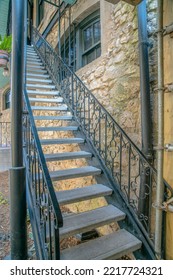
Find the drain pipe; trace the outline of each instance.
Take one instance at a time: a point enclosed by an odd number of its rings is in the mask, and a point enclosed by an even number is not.
[[[163,68],[164,70],[163,61],[163,0],[157,0],[158,8],[158,16],[157,20],[158,28],[157,32],[158,48],[158,145],[157,150],[158,148],[157,157],[157,178],[156,201],[156,217],[155,244],[155,249],[158,259],[160,259],[162,255],[162,233],[163,221],[162,223],[163,217],[163,211],[162,211],[160,206],[162,205],[164,196],[163,172],[163,157],[164,149],[163,151],[164,141],[164,75]]]
[[[138,6],[138,26],[139,48],[139,52],[140,74],[140,85],[141,107],[141,124],[142,130],[141,134],[142,138],[142,151],[149,161],[151,161],[153,156],[152,155],[152,117],[151,113],[150,94],[150,86],[149,67],[148,46],[147,23],[147,13],[146,0],[145,0],[140,4]],[[139,216],[143,215],[148,217],[149,213],[149,195],[149,191],[147,187],[150,185],[149,176],[146,176],[148,170],[144,167],[141,173],[141,177],[140,192],[139,201],[138,214]]]
[[[12,162],[12,167],[10,170],[10,226],[11,248],[11,260],[22,260],[27,259],[27,247],[26,214],[26,199],[25,176],[25,168],[23,165],[23,148],[22,125],[23,103],[23,93],[24,85],[23,81],[24,71],[24,35],[25,9],[27,1],[19,0],[12,0],[12,35],[13,39],[12,46],[12,68],[11,85],[12,97],[11,120],[11,140]]]

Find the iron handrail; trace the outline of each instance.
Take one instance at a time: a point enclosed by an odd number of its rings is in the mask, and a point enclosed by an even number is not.
[[[63,226],[63,219],[61,211],[52,183],[46,162],[36,127],[31,107],[28,96],[26,90],[24,90],[25,111],[24,116],[24,155],[27,175],[29,183],[28,189],[31,194],[32,198],[30,198],[34,204],[32,206],[37,224],[37,230],[40,230],[40,233],[36,233],[40,238],[40,251],[43,251],[43,255],[38,258],[47,259],[60,259],[59,228]],[[54,235],[54,240],[52,240],[52,236],[49,235]],[[49,237],[46,236],[48,231]]]
[[[37,29],[33,28],[33,43],[35,48],[46,67],[52,79],[59,89],[62,95],[68,104],[86,137],[91,144],[95,152],[105,167],[104,170],[110,179],[111,177],[119,189],[127,207],[135,215],[134,218],[143,233],[153,245],[154,235],[154,213],[153,201],[155,196],[156,184],[156,176],[157,172],[155,168],[131,139],[110,114],[102,105],[87,87],[80,79],[55,51],[52,47],[41,35]],[[168,183],[164,180],[165,190],[166,190],[165,195],[172,196],[173,192]],[[43,43],[38,45],[38,41]]]

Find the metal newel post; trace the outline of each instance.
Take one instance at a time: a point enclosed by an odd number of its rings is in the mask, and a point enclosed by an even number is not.
[[[26,1],[20,0],[12,0],[12,36],[13,40],[12,49],[12,68],[11,85],[12,97],[11,120],[11,135],[12,163],[12,167],[10,170],[10,215],[11,237],[11,260],[18,260],[27,259],[27,242],[26,219],[26,198],[25,175],[25,168],[23,165],[23,152],[22,129],[23,98],[24,80],[24,44],[25,38],[24,31],[25,20],[25,15]]]

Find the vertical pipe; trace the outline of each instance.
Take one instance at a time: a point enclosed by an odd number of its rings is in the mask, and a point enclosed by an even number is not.
[[[158,16],[157,20],[158,30],[157,36],[158,44],[158,141],[157,164],[157,178],[156,201],[156,205],[158,206],[156,209],[156,219],[155,242],[155,250],[158,257],[159,258],[161,258],[162,254],[162,230],[163,224],[162,226],[163,215],[162,210],[158,207],[162,204],[164,195],[163,172],[163,157],[164,135],[164,83],[163,60],[163,0],[157,0],[158,6]]]
[[[152,118],[151,114],[150,95],[150,87],[149,68],[148,47],[147,23],[147,19],[146,0],[145,0],[140,4],[138,6],[138,27],[139,45],[139,49],[140,71],[140,82],[141,104],[141,111],[142,133],[142,149],[144,154],[150,159],[152,158]]]
[[[23,105],[23,101],[24,77],[24,43],[25,35],[24,37],[25,12],[25,8],[28,1],[18,0],[14,0],[12,3],[12,35],[13,39],[12,48],[12,68],[11,85],[12,97],[11,120],[11,139],[12,161],[12,167],[10,170],[10,213],[11,247],[11,259],[18,260],[27,259],[27,244],[26,221],[26,199],[25,176],[25,169],[23,165],[22,121]]]
[[[69,62],[68,63],[70,67],[71,65],[71,6],[69,6]]]
[[[138,6],[138,25],[139,47],[139,51],[140,73],[140,85],[141,107],[141,111],[142,143],[142,150],[148,160],[152,161],[152,118],[151,114],[150,95],[150,88],[149,67],[148,46],[147,23],[147,13],[146,0],[145,0],[140,4]],[[148,172],[147,169],[141,161],[141,177],[140,190],[139,203],[138,214],[144,216],[148,217],[149,213],[149,195],[145,195],[149,193],[148,186],[150,186],[149,179],[150,181],[150,175],[147,176]]]
[[[59,0],[59,4],[58,19],[58,44],[59,56],[61,56],[61,11],[60,0]]]

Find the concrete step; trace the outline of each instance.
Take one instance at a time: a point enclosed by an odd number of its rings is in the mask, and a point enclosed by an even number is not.
[[[28,78],[27,76],[27,84],[28,82],[35,83],[43,83],[47,84],[52,83],[52,80],[50,79],[40,79]]]
[[[27,73],[27,78],[37,78],[46,79],[50,77],[49,75],[43,74],[37,74]]]
[[[52,126],[48,127],[50,126],[46,127],[45,126],[43,127],[37,127],[37,131],[40,132],[56,131],[76,131],[78,130],[78,126],[63,126],[65,127],[61,126],[57,126],[53,127]]]
[[[40,62],[35,60],[36,61],[33,61],[27,60],[27,67],[37,66],[41,66],[42,68],[43,64],[41,60]]]
[[[50,172],[50,176],[53,182],[54,181],[61,180],[65,180],[70,179],[77,178],[85,176],[91,176],[100,175],[102,171],[99,169],[95,167],[91,166],[85,166],[87,167],[75,168],[63,170],[53,171]]]
[[[37,56],[39,58],[38,54],[34,51],[27,51],[27,57],[36,57]]]
[[[90,241],[64,250],[61,253],[61,260],[115,260],[120,258],[125,255],[133,252],[141,248],[142,242],[134,236],[125,230],[123,229],[116,232]]]
[[[60,95],[59,91],[53,91],[55,90],[49,91],[42,91],[38,90],[40,91],[32,90],[27,90],[28,95],[34,95],[49,96],[53,96],[51,97],[59,96]]]
[[[83,151],[80,151],[76,152],[67,152],[61,153],[49,154],[45,154],[45,159],[50,162],[50,161],[67,160],[75,159],[86,158],[90,158],[92,157],[92,153],[87,152]]]
[[[112,194],[112,190],[108,187],[104,185],[100,184],[96,184],[89,186],[80,188],[69,190],[56,192],[57,199],[60,205],[65,205],[82,201],[87,200],[93,199],[95,198],[108,196]]]
[[[49,107],[41,106],[31,106],[32,110],[36,110],[51,111],[67,111],[68,109],[66,105],[62,105],[64,106],[52,107],[54,106]]]
[[[97,209],[84,212],[77,214],[71,214],[63,217],[63,228],[60,229],[60,237],[63,238],[80,233],[86,232],[93,229],[103,226],[112,222],[116,222],[124,219],[125,217],[125,213],[124,213],[113,205],[108,205]]]
[[[27,89],[28,88],[41,89],[46,89],[44,90],[49,89],[55,89],[57,88],[53,85],[49,85],[35,84],[26,84]]]
[[[42,62],[42,61],[39,57],[39,55],[37,59],[34,55],[34,57],[30,56],[32,57],[27,57],[27,63],[28,61],[35,62]]]
[[[34,69],[43,70],[46,68],[44,66],[36,65],[27,65],[27,69]]]
[[[62,138],[57,139],[42,139],[40,140],[42,145],[54,145],[59,144],[57,145],[62,144],[81,144],[85,143],[85,139],[81,138]]]
[[[42,69],[32,68],[27,68],[27,72],[26,70],[27,74],[31,73],[29,74],[33,73],[34,75],[34,73],[41,74],[47,74],[47,70],[43,69],[45,70]]]
[[[73,116],[67,115],[69,116],[62,115],[64,116],[36,116],[33,118],[37,121],[38,119],[39,121],[46,120],[46,121],[53,120],[53,121],[56,120],[69,121],[73,120]]]
[[[29,98],[30,102],[36,102],[43,103],[41,102],[46,103],[56,103],[54,104],[58,103],[62,103],[63,102],[63,98],[61,97],[58,97],[50,99],[46,98]]]

